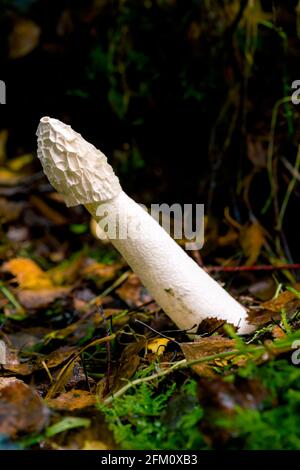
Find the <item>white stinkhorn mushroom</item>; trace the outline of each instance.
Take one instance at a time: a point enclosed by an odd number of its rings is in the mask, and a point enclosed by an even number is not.
[[[104,155],[69,126],[55,119],[44,117],[40,122],[37,133],[38,139],[38,154],[45,172],[54,188],[63,195],[68,208],[83,203],[96,221],[100,221],[104,208],[107,223],[113,225],[117,224],[117,234],[111,241],[165,312],[180,329],[189,330],[203,320],[212,317],[225,320],[238,327],[239,334],[246,334],[254,329],[248,322],[246,309],[232,297],[213,279],[190,258],[155,220],[147,212],[124,193],[115,174]],[[126,223],[126,236],[117,236],[123,230],[122,223]]]

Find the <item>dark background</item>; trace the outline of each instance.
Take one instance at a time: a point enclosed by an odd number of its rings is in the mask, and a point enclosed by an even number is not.
[[[35,131],[39,120],[44,114],[66,121],[107,154],[118,174],[125,190],[139,201],[145,203],[160,202],[205,203],[207,214],[223,222],[225,207],[241,226],[257,219],[277,243],[273,249],[277,257],[290,261],[298,259],[299,192],[296,183],[284,216],[282,227],[276,229],[280,208],[292,175],[282,163],[282,156],[294,167],[299,141],[299,108],[291,103],[280,106],[276,123],[272,164],[275,192],[269,206],[263,210],[270,194],[270,180],[267,169],[267,160],[272,113],[278,100],[291,94],[291,83],[300,78],[300,17],[298,1],[131,0],[24,0],[0,1],[0,78],[7,84],[7,104],[1,107],[0,127],[9,130],[8,155],[12,157],[36,150]]]

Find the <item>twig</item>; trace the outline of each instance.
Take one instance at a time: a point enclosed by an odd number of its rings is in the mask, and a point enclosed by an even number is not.
[[[125,393],[131,388],[142,383],[146,383],[159,378],[164,377],[170,374],[176,370],[183,369],[195,365],[234,355],[236,356],[254,353],[262,353],[268,350],[265,344],[258,346],[247,346],[241,349],[233,349],[233,350],[215,354],[197,359],[189,361],[185,359],[177,362],[167,369],[151,375],[150,376],[137,379],[130,382],[120,389],[115,393],[104,400],[104,404],[108,404],[112,403],[114,399],[119,397]],[[285,350],[287,347],[289,351],[294,340],[284,340],[275,344],[273,342],[272,346],[273,350]]]
[[[105,343],[108,341],[111,341],[115,339],[117,335],[116,334],[112,334],[112,335],[101,338],[96,339],[87,345],[83,347],[71,357],[61,370],[57,377],[56,382],[52,385],[47,393],[46,398],[46,400],[51,398],[59,389],[61,383],[65,373],[66,373],[76,358],[80,357],[80,356],[84,351],[93,346]]]
[[[137,319],[136,319],[133,321],[142,325],[158,335],[167,339],[177,344],[178,345],[180,345],[180,343],[175,340],[156,330],[145,323]]]

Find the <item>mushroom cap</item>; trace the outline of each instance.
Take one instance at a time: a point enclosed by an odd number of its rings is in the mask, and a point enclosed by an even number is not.
[[[82,136],[76,132],[69,126],[56,119],[48,117],[43,117],[40,121],[37,131],[38,143],[38,150],[37,155],[50,182],[57,191],[62,194],[68,207],[84,204],[107,201],[117,196],[122,190],[119,181],[112,168],[108,163],[105,155],[91,144],[84,140]]]

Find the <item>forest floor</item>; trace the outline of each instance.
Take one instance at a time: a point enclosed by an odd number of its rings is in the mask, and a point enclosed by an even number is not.
[[[0,177],[1,260],[0,303],[1,366],[0,375],[0,422],[1,448],[64,449],[300,449],[300,373],[298,348],[300,344],[300,290],[294,279],[292,270],[281,270],[270,273],[253,269],[266,243],[263,229],[255,222],[240,230],[229,224],[225,236],[207,227],[208,244],[219,247],[211,250],[208,259],[221,269],[213,275],[220,281],[225,281],[235,296],[248,307],[250,316],[257,329],[251,336],[239,337],[232,326],[214,319],[203,321],[193,338],[178,330],[161,310],[115,250],[97,239],[94,226],[82,208],[67,211],[61,199],[51,189],[40,174],[32,175],[29,169],[33,156],[26,155],[10,161],[1,168]],[[243,256],[249,271],[226,272],[224,252],[229,248]]]

